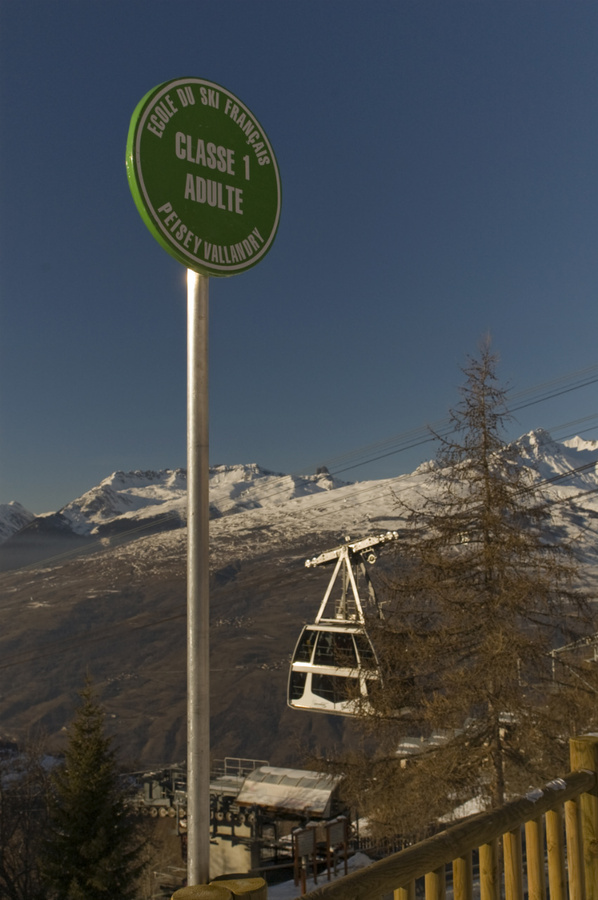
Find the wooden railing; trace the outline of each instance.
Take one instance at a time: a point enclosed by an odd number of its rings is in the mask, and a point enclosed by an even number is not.
[[[390,896],[397,900],[414,900],[416,879],[425,878],[425,900],[444,900],[446,893],[446,868],[452,864],[454,900],[471,900],[474,894],[473,853],[477,853],[479,860],[479,900],[546,900],[548,883],[550,900],[598,900],[598,734],[572,739],[570,743],[571,772],[522,798],[493,811],[479,815],[365,868],[311,891],[298,900],[381,900]],[[522,831],[525,836],[525,864],[523,850]]]

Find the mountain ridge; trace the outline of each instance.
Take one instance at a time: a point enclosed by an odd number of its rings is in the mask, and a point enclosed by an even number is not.
[[[125,518],[133,521],[167,515],[177,516],[181,525],[186,524],[187,471],[183,467],[178,469],[115,471],[97,485],[55,512],[37,516],[27,511],[16,501],[0,507],[0,543],[13,535],[35,523],[47,531],[55,527],[61,531],[68,530],[80,536],[99,534],[117,519]],[[254,464],[220,465],[210,466],[210,508],[212,517],[231,514],[322,491],[331,490],[349,483],[334,478],[325,470],[306,476],[285,474],[271,471]]]

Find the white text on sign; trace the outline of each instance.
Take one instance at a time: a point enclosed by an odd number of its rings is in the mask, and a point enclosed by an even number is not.
[[[243,211],[241,207],[243,198],[243,190],[238,188],[198,176],[187,173],[184,199],[189,199],[199,203],[206,203],[210,206],[243,215]],[[226,191],[226,198],[223,192]]]
[[[194,152],[193,138],[178,131],[175,136],[175,152],[177,157],[199,165],[234,175],[234,150],[220,145],[218,146],[211,142],[206,143],[201,139],[196,139]]]
[[[226,245],[216,244],[205,240],[191,231],[182,221],[173,208],[171,203],[167,202],[157,209],[162,215],[162,221],[182,248],[191,250],[196,255],[203,244],[203,257],[206,261],[222,265],[235,264],[248,258],[258,252],[264,241],[264,239],[256,226],[241,241]]]

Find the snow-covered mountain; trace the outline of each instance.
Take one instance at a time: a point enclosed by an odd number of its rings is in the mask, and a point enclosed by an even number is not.
[[[0,544],[25,527],[28,534],[38,532],[85,537],[100,537],[112,534],[135,533],[137,529],[152,526],[154,530],[178,528],[186,524],[187,486],[186,469],[168,469],[157,471],[116,472],[57,512],[36,518],[16,502],[0,506]],[[342,490],[344,496],[329,506],[335,526],[343,528],[344,514],[353,504],[353,497],[361,510],[367,505],[369,518],[387,518],[390,513],[389,500],[392,483],[394,491],[426,490],[430,466],[424,463],[412,474],[393,479],[352,484],[335,479],[325,469],[311,476],[287,475],[266,470],[255,464],[210,467],[210,519],[216,519],[246,513],[252,510],[282,510],[292,501]],[[578,437],[560,442],[554,440],[546,430],[539,429],[523,436],[514,443],[521,464],[529,468],[536,482],[552,482],[562,498],[598,486],[598,441],[585,441]]]
[[[37,526],[47,533],[56,528],[63,535],[69,531],[78,536],[99,536],[134,529],[146,523],[161,523],[166,527],[176,527],[186,524],[187,506],[187,475],[184,469],[154,471],[115,472],[91,489],[56,512],[38,518]],[[250,509],[278,507],[290,500],[332,490],[347,484],[331,477],[326,470],[310,476],[287,475],[268,471],[255,464],[230,466],[222,465],[210,467],[210,518],[217,518],[243,512]],[[30,524],[35,517],[30,514],[20,527]],[[12,531],[7,528],[5,540],[19,528],[15,527]]]
[[[88,535],[104,533],[118,522],[132,527],[144,520],[160,518],[173,518],[178,525],[185,521],[186,491],[186,472],[181,469],[157,471],[115,472],[91,489],[62,508],[56,515],[76,535]]]
[[[519,438],[513,445],[517,451],[522,464],[535,471],[539,480],[546,481],[551,480],[555,484],[559,483],[571,489],[586,489],[592,486],[597,486],[598,460],[598,441],[586,441],[578,437],[560,442],[553,440],[550,434],[542,429],[537,429]]]
[[[4,504],[0,504],[0,543],[6,540],[29,524],[35,519],[35,515],[15,501]]]

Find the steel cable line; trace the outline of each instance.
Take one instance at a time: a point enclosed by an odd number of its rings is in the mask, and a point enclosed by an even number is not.
[[[337,474],[430,442],[436,439],[434,432],[441,437],[446,437],[455,431],[446,430],[451,419],[446,417],[431,426],[420,426],[405,433],[346,454],[337,459],[348,459],[353,455],[363,453],[376,447],[391,446],[396,440],[413,441],[379,456],[364,460],[331,473],[332,477]],[[512,395],[512,399],[522,399],[533,396],[539,391],[544,393],[539,398],[533,399],[507,410],[507,414],[543,401],[597,382],[598,377],[588,377],[598,371],[598,364],[529,388]],[[84,553],[97,552],[92,549],[93,544],[89,543],[82,547],[75,548],[23,567],[18,571],[25,571],[31,568],[36,568],[45,563],[52,563]],[[155,527],[155,522],[141,525],[121,532],[118,537],[112,538],[109,546],[114,546],[127,540],[129,536]],[[284,495],[284,488],[279,485],[273,485],[270,495],[267,491],[262,495],[266,500],[276,498],[276,494]],[[544,392],[568,381],[581,379],[581,383],[547,394]],[[177,513],[164,514],[163,522],[179,518]],[[97,545],[106,541],[106,537],[97,537]],[[581,422],[593,417],[586,417]]]
[[[307,515],[312,519],[326,515],[334,505],[344,506],[347,501],[347,491],[352,488],[355,495],[359,495],[360,499],[352,503],[352,506],[359,506],[369,501],[371,492],[376,496],[381,496],[388,488],[390,482],[399,482],[404,479],[413,477],[413,473],[382,479],[375,479],[371,481],[371,487],[367,488],[362,487],[369,482],[360,482],[348,485],[344,488],[324,493],[318,505],[319,510],[309,511]],[[596,464],[596,461],[570,470],[559,477],[575,474],[578,468],[582,470]],[[303,498],[293,498],[292,502],[300,503]],[[576,422],[570,422],[561,427],[568,427]],[[541,482],[535,487],[540,487],[545,482]],[[397,489],[398,494],[402,492]],[[361,500],[365,495],[366,499]],[[267,510],[267,506],[262,508]],[[585,417],[584,421],[589,417]]]
[[[429,426],[419,426],[406,432],[337,457],[336,461],[341,462],[388,446],[396,448],[384,453],[329,472],[332,477],[349,470],[434,441],[438,436],[447,437],[456,430],[450,427],[450,418],[446,417]],[[513,394],[512,400],[525,399],[540,391],[543,395],[536,399],[532,399],[518,405],[507,408],[505,415],[509,415],[518,410],[586,386],[598,382],[598,376],[588,380],[587,374],[598,372],[598,365],[596,365]],[[566,388],[546,394],[547,389],[561,384],[572,379],[578,379],[582,375],[582,382]],[[284,488],[274,484],[270,493],[267,491],[261,495],[266,499],[276,498],[277,493],[284,494]],[[584,422],[597,417],[597,413],[575,421]],[[567,427],[576,423],[571,422],[556,428]],[[398,441],[402,446],[396,447]],[[290,478],[294,477],[291,473]]]
[[[573,468],[568,471],[544,480],[525,490],[537,490],[545,485],[549,485],[553,479],[563,479],[576,474],[578,470],[582,471],[595,466],[598,461],[598,457],[593,462],[584,464],[578,467]],[[345,502],[344,498],[336,496],[336,492],[332,492],[321,505],[325,505],[328,500],[327,509],[314,512],[312,519],[321,516],[329,512],[331,507],[335,502],[341,504]],[[367,497],[368,489],[362,489],[360,493],[366,498],[352,504],[358,506],[371,501],[372,497]],[[399,476],[395,479],[386,479],[384,483],[388,489],[388,483],[394,480],[399,481],[403,478],[409,478],[412,476],[407,475],[403,476]],[[380,482],[372,482],[374,492],[381,487]],[[393,492],[397,498],[402,492],[399,488]],[[411,489],[411,485],[404,490],[406,491]],[[587,493],[593,493],[592,489]]]
[[[411,477],[409,474],[388,479],[378,480],[373,480],[370,487],[363,488],[364,482],[346,486],[353,489],[347,498],[347,491],[343,490],[342,496],[338,494],[338,489],[323,493],[318,505],[318,510],[307,511],[307,517],[312,522],[329,514],[331,509],[337,505],[343,508],[347,508],[347,500],[351,501],[352,508],[369,503],[381,496],[391,487],[388,483]],[[6,581],[17,572],[33,570],[49,563],[84,554],[88,556],[93,553],[102,552],[115,549],[119,546],[129,542],[128,537],[132,534],[142,534],[144,530],[148,530],[155,527],[155,523],[148,523],[118,534],[106,547],[106,538],[98,538],[96,543],[105,545],[93,551],[88,543],[84,548],[78,548],[19,569],[4,573]],[[588,463],[552,478],[559,479],[565,478],[574,474],[578,471],[591,467],[595,463]],[[178,518],[178,514],[170,514],[163,519]],[[300,503],[303,498],[294,498],[290,502]],[[398,488],[395,493],[398,497],[402,491]],[[533,489],[541,487],[544,482],[540,482]],[[261,507],[267,514],[268,507]],[[1,608],[10,609],[13,605]],[[351,494],[355,495],[352,499]]]
[[[564,429],[568,429],[574,426],[596,420],[598,425],[598,412],[584,417],[546,429],[551,435],[555,432],[559,432]],[[596,424],[591,427],[581,430],[576,429],[575,431],[567,435],[562,436],[557,440],[565,440],[571,437],[577,436],[588,431],[594,430],[596,428]]]
[[[434,441],[438,437],[445,438],[455,433],[455,429],[450,427],[450,420],[446,418],[431,426],[427,430],[427,434],[413,440],[413,443],[403,444],[399,447],[341,468],[336,468],[331,474],[335,475],[391,456],[403,451],[415,448]],[[507,408],[505,415],[509,415],[520,410],[552,398],[591,384],[598,382],[598,378],[583,384],[568,388],[537,399]],[[591,416],[584,419],[590,419],[595,416]]]
[[[598,457],[594,460],[564,472],[549,477],[536,484],[522,490],[520,493],[532,492],[544,486],[554,484],[559,481],[566,479],[576,474],[595,468],[598,462]]]
[[[53,564],[81,554],[87,555],[97,552],[115,548],[122,544],[127,543],[132,535],[140,534],[155,527],[155,521],[126,530],[111,538],[99,537],[93,542],[31,564],[20,569],[4,573],[5,578],[9,578],[12,574],[38,568],[42,565]],[[311,512],[311,518],[319,518],[328,512],[330,507],[337,504],[345,506],[347,502],[346,490],[341,497],[337,495],[338,489],[323,493],[319,504],[320,510]],[[372,487],[368,489],[362,487],[363,482],[354,485],[355,494],[368,495],[371,491],[376,492],[380,489],[380,494],[388,488],[388,482],[410,477],[410,475],[402,475],[380,480],[376,479],[372,480]],[[282,496],[286,491],[275,484],[270,493],[266,492],[261,495],[267,499],[272,499],[278,493]],[[178,513],[170,513],[163,516],[163,522],[179,519]],[[577,422],[586,421],[594,417],[591,416],[555,427],[569,427]],[[362,505],[370,499],[362,499],[352,505]],[[291,498],[288,502],[301,502],[302,497]],[[305,497],[312,497],[316,494],[306,494]],[[260,507],[266,511],[269,507]],[[346,487],[354,487],[349,483]],[[94,550],[94,544],[99,545]],[[570,470],[572,474],[577,470]]]
[[[566,375],[510,394],[511,403],[521,402],[506,412],[512,412],[560,395],[598,382],[598,365],[593,365]],[[429,433],[429,429],[425,426],[420,426],[408,432],[396,435],[330,459],[323,462],[329,469],[343,466],[348,462],[365,454],[375,453],[384,450],[404,441],[415,441],[414,446],[419,446],[419,441]],[[436,431],[448,425],[450,421],[448,416],[431,425],[432,429]],[[560,391],[560,387],[567,382],[578,382],[571,385]],[[373,460],[366,459],[361,465]],[[395,452],[400,452],[401,447]]]
[[[401,434],[347,453],[336,458],[340,461],[387,446],[394,446],[398,440],[401,446],[381,455],[369,458],[329,473],[333,477],[340,473],[434,441],[437,435],[446,437],[455,431],[449,428],[451,418],[445,417],[429,426],[425,425],[419,426]],[[598,371],[598,364],[523,390],[512,395],[513,400],[531,397],[541,391],[543,395],[507,409],[506,415],[554,397],[598,382],[598,376],[588,380],[588,376]],[[277,494],[284,498],[285,489],[280,484],[274,484],[268,493],[267,489],[261,496],[267,500],[276,498]],[[547,394],[546,390],[568,381],[581,379],[581,383]],[[122,534],[133,534],[151,526],[143,525]],[[164,521],[177,518],[177,513],[165,514]],[[577,421],[585,421],[592,418],[591,416]],[[285,477],[291,478],[296,477],[292,473]],[[572,423],[560,427],[569,427]]]

